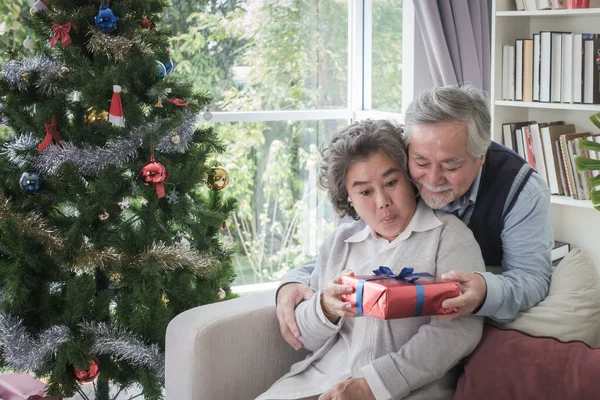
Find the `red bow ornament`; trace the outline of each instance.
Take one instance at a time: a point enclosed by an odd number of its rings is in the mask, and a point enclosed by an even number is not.
[[[180,107],[184,107],[188,105],[188,102],[186,102],[179,98],[175,98],[171,99],[167,99],[167,101],[175,105]]]
[[[43,140],[38,147],[38,152],[42,152],[52,141],[54,139],[59,144],[61,140],[61,137],[57,129],[57,125],[56,118],[53,116],[50,124],[45,124],[45,128],[46,134]]]
[[[53,24],[52,28],[54,35],[50,41],[51,48],[55,47],[60,37],[62,44],[63,48],[67,46],[72,43],[71,37],[70,37],[69,33],[71,30],[72,25],[70,21],[64,25]]]

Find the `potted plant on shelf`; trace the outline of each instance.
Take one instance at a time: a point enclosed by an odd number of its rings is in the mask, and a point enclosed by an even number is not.
[[[600,171],[600,143],[588,140],[579,140],[578,143],[580,149],[585,150],[592,151],[597,154],[598,159],[589,158],[589,157],[576,156],[574,160],[578,171]],[[589,193],[593,205],[596,210],[600,211],[600,173],[598,175],[587,179],[592,189]],[[589,117],[590,121],[600,130],[600,112],[598,112],[593,114]]]

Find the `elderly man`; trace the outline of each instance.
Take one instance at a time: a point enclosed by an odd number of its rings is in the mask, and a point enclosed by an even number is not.
[[[481,273],[461,272],[459,264],[443,278],[459,281],[462,288],[460,296],[445,301],[444,307],[459,307],[459,312],[450,318],[455,318],[472,314],[489,317],[500,322],[513,320],[519,311],[532,307],[546,296],[550,282],[553,236],[550,215],[550,192],[545,182],[523,159],[509,149],[491,141],[490,116],[484,93],[470,86],[430,88],[419,95],[408,108],[405,121],[405,132],[408,145],[410,175],[419,189],[421,198],[432,208],[455,214],[471,229],[481,249],[488,271]],[[301,267],[289,272],[284,278],[277,294],[277,315],[283,337],[295,349],[301,348],[294,310],[300,302],[311,297],[314,293],[307,287],[314,265],[314,260]],[[348,289],[340,285],[340,294]]]

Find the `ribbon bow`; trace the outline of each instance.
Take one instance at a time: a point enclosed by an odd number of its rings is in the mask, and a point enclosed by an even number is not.
[[[60,37],[62,45],[63,48],[67,46],[72,43],[71,38],[69,34],[72,26],[71,22],[69,22],[64,25],[53,24],[52,28],[54,35],[50,41],[51,48],[54,48],[57,43]]]
[[[49,124],[45,124],[45,128],[46,134],[43,140],[38,147],[38,152],[42,152],[52,141],[54,139],[59,144],[61,140],[61,137],[57,129],[57,124],[55,116],[53,116],[51,121]]]
[[[186,102],[183,100],[179,98],[174,98],[172,99],[167,99],[167,101],[175,105],[180,107],[184,107],[188,105],[188,102]]]
[[[413,283],[423,276],[428,277],[432,277],[432,275],[428,273],[413,273],[414,269],[412,268],[403,268],[398,275],[395,275],[389,267],[381,266],[378,269],[373,271],[373,274],[377,276],[383,276],[400,280],[404,281],[408,283]]]

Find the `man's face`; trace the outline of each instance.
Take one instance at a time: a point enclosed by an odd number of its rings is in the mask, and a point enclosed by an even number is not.
[[[410,126],[409,163],[410,174],[417,185],[422,198],[428,206],[434,209],[440,209],[466,193],[471,186],[480,168],[485,160],[485,156],[475,160],[468,152],[468,124],[463,121],[432,124],[422,124]]]

